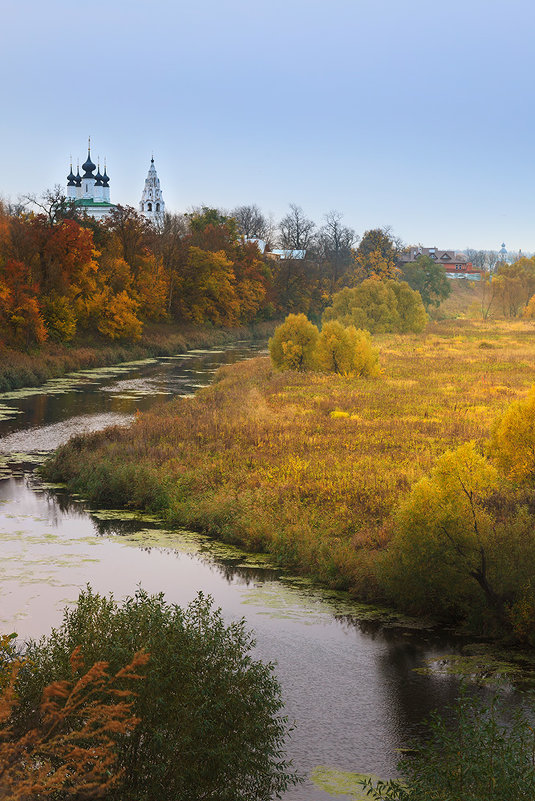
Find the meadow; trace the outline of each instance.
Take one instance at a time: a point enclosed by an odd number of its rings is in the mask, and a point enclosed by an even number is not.
[[[176,399],[139,416],[128,429],[114,428],[74,439],[59,451],[45,469],[48,478],[67,482],[69,487],[100,507],[126,507],[158,513],[172,526],[194,528],[254,550],[269,552],[279,564],[312,576],[333,587],[346,589],[361,600],[382,600],[384,596],[376,560],[393,535],[392,512],[417,480],[428,473],[439,455],[469,439],[485,444],[494,419],[513,399],[524,396],[534,382],[534,324],[526,322],[452,320],[430,323],[425,332],[417,335],[383,335],[374,338],[380,350],[381,377],[370,379],[323,374],[274,371],[268,358],[262,357],[220,369],[216,383],[190,399]]]

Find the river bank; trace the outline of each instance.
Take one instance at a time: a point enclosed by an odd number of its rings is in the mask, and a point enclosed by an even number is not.
[[[440,453],[471,440],[483,442],[489,435],[493,418],[514,398],[524,393],[533,381],[531,326],[525,323],[498,324],[452,321],[431,325],[423,335],[385,335],[378,338],[383,374],[378,380],[329,375],[273,372],[268,358],[258,358],[220,370],[216,383],[189,400],[179,399],[139,416],[131,427],[76,438],[59,450],[44,471],[50,480],[61,481],[99,507],[138,509],[161,515],[168,525],[200,530],[253,551],[269,552],[278,564],[314,578],[333,588],[346,590],[361,601],[377,603],[393,602],[386,591],[381,559],[393,534],[392,513],[417,480],[428,473]],[[425,615],[429,606],[409,612]]]
[[[157,324],[147,325],[142,338],[136,343],[123,342],[112,344],[97,341],[67,345],[48,343],[29,352],[0,347],[0,393],[24,387],[40,386],[51,379],[60,377],[75,370],[97,368],[152,357],[183,353],[190,349],[210,347],[233,342],[243,339],[254,340],[266,339],[274,329],[275,323],[265,322],[254,325],[232,329],[209,327],[179,327],[175,325]]]

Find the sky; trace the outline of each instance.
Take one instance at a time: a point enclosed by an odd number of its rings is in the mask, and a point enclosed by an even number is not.
[[[167,209],[177,213],[202,204],[227,209],[253,202],[278,222],[293,202],[320,225],[326,212],[338,210],[359,235],[369,228],[388,225],[405,243],[448,248],[498,249],[504,240],[509,250],[535,251],[535,103],[535,3],[531,0],[176,0],[93,0],[89,3],[60,0],[0,0],[0,196],[10,200],[66,183],[70,156],[85,161],[89,134],[93,161],[106,157],[112,201],[137,207],[153,153]]]

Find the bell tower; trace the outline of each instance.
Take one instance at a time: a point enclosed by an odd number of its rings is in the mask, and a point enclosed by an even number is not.
[[[162,194],[159,180],[154,163],[154,157],[152,157],[140,203],[140,212],[147,218],[153,222],[162,223],[165,211],[165,205]]]

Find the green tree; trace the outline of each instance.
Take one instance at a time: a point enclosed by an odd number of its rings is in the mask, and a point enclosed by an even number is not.
[[[278,369],[305,370],[313,370],[317,365],[317,347],[319,332],[316,326],[308,320],[304,314],[289,314],[282,325],[278,326],[269,342],[269,349],[272,362]]]
[[[265,801],[281,795],[296,779],[282,755],[288,725],[281,715],[282,701],[272,667],[255,660],[250,653],[254,644],[242,621],[225,625],[220,610],[214,610],[211,599],[200,594],[186,609],[166,603],[162,595],[149,596],[141,590],[120,605],[110,597],[99,596],[88,589],[80,594],[76,607],[65,611],[62,625],[40,641],[27,644],[27,666],[20,670],[17,687],[20,704],[15,724],[23,731],[35,714],[44,686],[71,677],[70,655],[77,646],[86,664],[105,660],[113,674],[142,648],[150,655],[145,677],[139,687],[132,712],[140,719],[135,731],[119,741],[118,765],[125,771],[120,781],[107,795],[108,801],[199,801],[211,798],[220,801]]]
[[[437,307],[451,295],[451,285],[445,273],[444,267],[434,261],[429,256],[421,255],[413,262],[404,264],[402,268],[402,276],[412,289],[419,292],[426,310],[431,306]]]
[[[375,376],[379,375],[378,360],[378,353],[372,346],[370,334],[366,331],[358,330],[351,326],[345,329],[340,322],[333,320],[323,325],[317,344],[317,360],[319,368],[327,372],[333,372],[345,375],[355,374],[361,376]]]

